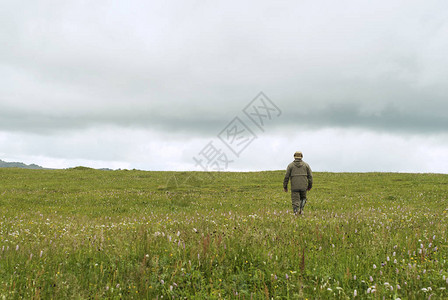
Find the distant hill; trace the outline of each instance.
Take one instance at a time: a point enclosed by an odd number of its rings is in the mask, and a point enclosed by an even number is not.
[[[0,160],[0,168],[15,168],[34,169],[44,169],[44,168],[40,166],[35,164],[32,164],[28,165],[20,162],[6,162],[2,160]]]

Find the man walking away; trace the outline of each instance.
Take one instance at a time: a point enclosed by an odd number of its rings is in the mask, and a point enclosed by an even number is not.
[[[291,197],[294,214],[302,214],[305,205],[307,200],[307,191],[311,190],[313,182],[312,172],[310,167],[307,163],[302,160],[303,156],[302,152],[298,151],[294,153],[294,161],[288,165],[285,176],[283,184],[284,191],[287,192],[288,190],[288,182],[291,181]]]

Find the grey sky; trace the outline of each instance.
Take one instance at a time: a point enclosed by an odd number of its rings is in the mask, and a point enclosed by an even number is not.
[[[265,132],[256,131],[258,138],[239,158],[235,157],[230,170],[283,169],[296,149],[302,149],[318,169],[330,171],[381,171],[448,172],[444,153],[448,150],[447,118],[448,66],[448,2],[444,1],[349,1],[174,1],[170,2],[140,1],[113,2],[109,1],[6,1],[0,9],[0,159],[19,160],[56,167],[67,167],[76,164],[89,164],[94,166],[154,169],[195,169],[192,158],[236,116],[242,116],[241,110],[262,90],[282,111],[282,115],[267,126]],[[383,161],[372,166],[372,157]],[[333,152],[339,152],[339,161],[335,161]]]

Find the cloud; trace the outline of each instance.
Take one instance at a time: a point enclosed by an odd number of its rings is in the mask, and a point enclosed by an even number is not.
[[[303,151],[305,160],[309,163],[314,171],[349,172],[429,172],[448,173],[448,160],[444,155],[448,150],[448,137],[446,133],[429,136],[397,136],[393,134],[354,129],[289,130],[281,132],[269,128],[266,133],[259,134],[256,140],[237,156],[216,137],[208,138],[193,138],[180,134],[162,134],[156,131],[105,127],[85,130],[70,134],[62,134],[43,137],[35,134],[7,133],[0,132],[0,143],[2,143],[2,159],[8,161],[22,161],[26,163],[36,163],[47,167],[64,168],[82,165],[99,168],[107,167],[112,168],[154,170],[189,170],[204,171],[192,157],[203,158],[200,153],[210,141],[230,162],[226,169],[222,163],[222,168],[228,171],[246,171],[279,170],[285,169],[287,164],[292,161],[293,153],[297,150]],[[204,161],[204,165],[211,169],[215,168]]]
[[[448,120],[443,113],[448,109],[446,79],[448,75],[448,23],[445,16],[448,2],[433,0],[423,2],[394,0],[386,3],[359,1],[283,1],[215,2],[191,1],[157,2],[137,1],[112,3],[108,1],[82,2],[53,2],[44,0],[38,3],[26,1],[6,1],[0,10],[0,80],[0,130],[7,138],[0,139],[5,154],[36,155],[30,150],[23,151],[18,141],[38,145],[35,151],[49,162],[51,157],[61,163],[83,159],[90,163],[97,161],[126,165],[134,163],[131,149],[140,143],[119,138],[112,140],[114,130],[143,142],[148,131],[151,139],[168,147],[189,151],[184,144],[168,137],[175,136],[183,141],[206,141],[214,138],[262,90],[284,113],[269,126],[280,135],[271,141],[275,144],[286,143],[285,135],[303,131],[322,136],[313,140],[316,146],[325,142],[327,130],[346,131],[356,147],[359,142],[353,132],[365,132],[373,138],[382,137],[387,143],[396,138],[404,151],[411,145],[401,140],[413,138],[433,145],[435,154],[448,143],[444,138],[438,147],[433,140],[445,135]],[[159,161],[137,155],[145,168],[165,168]],[[183,160],[170,167],[190,165],[191,150]],[[323,158],[331,170],[339,168],[336,162]],[[72,148],[58,146],[59,141],[70,144]],[[369,159],[358,150],[360,161]],[[110,136],[97,145],[94,140],[103,138]],[[132,146],[117,146],[119,141]],[[346,169],[356,170],[349,162]],[[396,169],[406,169],[397,162]],[[347,137],[344,144],[353,144]],[[115,149],[110,153],[105,145]],[[429,149],[422,150],[428,156]]]

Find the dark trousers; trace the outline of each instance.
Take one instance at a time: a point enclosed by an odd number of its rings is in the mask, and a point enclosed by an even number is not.
[[[296,213],[299,209],[302,210],[303,210],[307,200],[306,198],[307,192],[306,190],[301,190],[299,191],[292,191],[291,194],[292,205],[294,213]]]

